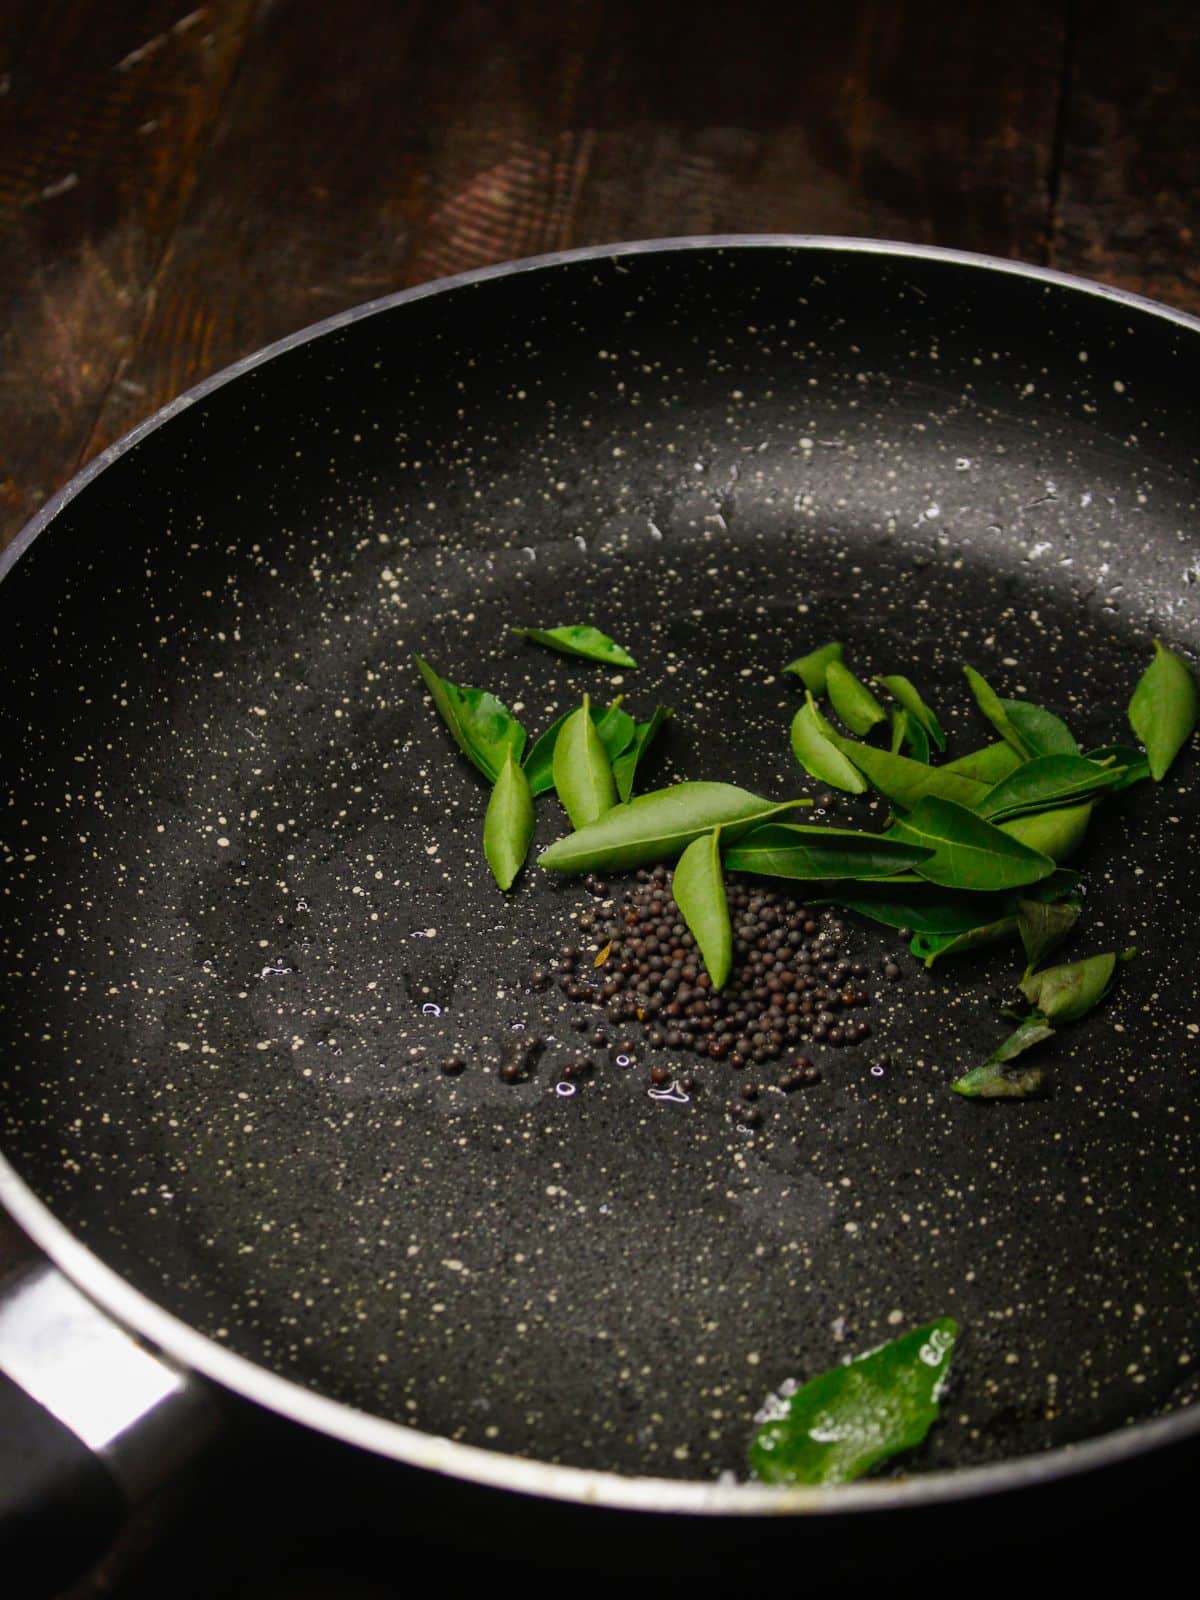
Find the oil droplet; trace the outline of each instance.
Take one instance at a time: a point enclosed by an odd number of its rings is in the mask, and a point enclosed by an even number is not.
[[[669,1085],[661,1088],[650,1087],[647,1092],[649,1097],[656,1101],[665,1101],[680,1104],[689,1103],[691,1097],[681,1088],[677,1082],[673,1082]]]

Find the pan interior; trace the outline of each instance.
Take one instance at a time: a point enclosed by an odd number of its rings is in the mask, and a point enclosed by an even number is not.
[[[1087,1437],[1190,1400],[1197,1259],[1194,765],[1186,754],[1165,783],[1106,806],[1087,849],[1079,952],[1137,945],[1114,1001],[1054,1045],[1048,1100],[992,1107],[958,1101],[948,1081],[1004,1035],[990,1000],[1017,976],[1013,952],[876,981],[897,940],[848,918],[849,949],[872,966],[871,1039],[819,1054],[823,1081],[799,1095],[763,1097],[764,1126],[739,1131],[724,1109],[741,1079],[720,1062],[691,1063],[701,1090],[686,1106],[647,1097],[648,1049],[623,1071],[571,1027],[582,1007],[529,986],[529,972],[570,942],[587,893],[530,868],[510,898],[491,886],[479,845],[487,789],[435,722],[410,664],[417,648],[451,678],[491,688],[537,732],[584,692],[677,711],[645,779],[722,778],[779,798],[812,791],[786,745],[798,690],[781,665],[833,637],[862,672],[908,672],[943,714],[954,752],[985,742],[958,664],[1064,714],[1087,746],[1124,738],[1124,708],[1155,634],[1196,653],[1195,333],[1117,302],[944,261],[760,248],[638,255],[515,274],[381,312],[274,358],[150,433],[69,503],[0,589],[9,689],[3,711],[0,1063],[4,1147],[24,1177],[95,1252],[147,1294],[235,1349],[326,1394],[437,1434],[568,1464],[704,1478],[741,1470],[753,1414],[771,1389],[944,1313],[965,1330],[943,1419],[907,1468],[986,1462]],[[623,678],[522,646],[507,627],[589,620],[627,642],[641,666]],[[499,1053],[520,1034],[550,1040],[529,1083],[500,1082]],[[600,1065],[574,1097],[554,1093],[560,1063],[587,1053]],[[878,827],[882,813],[847,796],[827,820]],[[538,843],[562,831],[551,796],[538,804]]]

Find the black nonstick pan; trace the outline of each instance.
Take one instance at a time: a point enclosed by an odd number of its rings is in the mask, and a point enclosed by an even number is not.
[[[1080,951],[1137,945],[1112,1002],[1055,1043],[1044,1100],[982,1107],[949,1094],[949,1081],[1003,1036],[991,999],[1014,978],[1012,952],[877,979],[895,935],[847,916],[847,951],[872,972],[869,1040],[817,1051],[822,1079],[799,1094],[765,1095],[757,1128],[730,1118],[730,1066],[689,1061],[697,1086],[687,1102],[648,1096],[651,1048],[623,1068],[572,1026],[587,1009],[529,977],[579,934],[588,892],[530,867],[508,898],[492,885],[479,844],[487,790],[436,721],[410,660],[418,649],[448,677],[492,689],[537,732],[584,691],[677,711],[641,782],[722,778],[778,799],[818,791],[792,761],[786,732],[800,692],[782,664],[831,637],[865,670],[908,672],[939,707],[956,750],[984,742],[959,663],[1060,712],[1089,744],[1122,739],[1126,701],[1157,636],[1196,658],[1199,324],[1136,298],[1012,264],[862,241],[750,238],[621,246],[491,269],[367,306],[300,334],[201,385],[83,471],[6,553],[0,612],[7,689],[0,715],[0,1110],[5,1204],[85,1295],[180,1367],[324,1434],[452,1479],[600,1508],[726,1515],[904,1512],[1100,1467],[1195,1433],[1197,1222],[1195,760],[1103,808],[1086,849]],[[944,1415],[922,1448],[880,1478],[836,1493],[770,1490],[745,1481],[751,1419],[770,1390],[944,1313],[963,1327]],[[630,645],[640,665],[623,677],[522,644],[509,626],[591,621]],[[509,1084],[496,1066],[521,1037],[544,1042],[532,1074]],[[556,1093],[562,1063],[586,1054],[596,1069],[573,1095]],[[825,819],[877,827],[880,816],[848,796]],[[551,796],[538,806],[540,844],[565,829]]]

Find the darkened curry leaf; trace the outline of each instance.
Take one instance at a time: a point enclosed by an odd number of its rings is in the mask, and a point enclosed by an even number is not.
[[[673,897],[700,950],[714,990],[720,990],[728,979],[732,963],[732,935],[720,855],[720,829],[716,828],[696,839],[684,850],[677,863],[672,880]]]
[[[1053,862],[1046,856],[1018,842],[962,805],[927,794],[906,818],[894,821],[887,835],[903,842],[929,847],[934,853],[913,868],[920,877],[947,887],[974,890],[1001,890],[1019,887],[1046,877],[1053,871]]]
[[[1043,1085],[1043,1073],[1040,1067],[1012,1068],[1011,1063],[1027,1049],[1054,1036],[1054,1031],[1041,1016],[1036,1015],[1021,1023],[985,1062],[957,1079],[951,1086],[954,1092],[969,1098],[1028,1098],[1039,1092]]]
[[[628,652],[604,633],[589,625],[569,625],[545,629],[513,627],[512,632],[562,654],[588,659],[602,664],[623,668],[636,668],[637,664]]]
[[[526,775],[516,760],[511,747],[506,752],[505,762],[494,785],[487,809],[483,835],[485,856],[500,888],[505,891],[509,889],[526,858],[534,827],[533,799]]]
[[[1112,952],[1027,974],[1020,983],[1021,992],[1043,1017],[1055,1024],[1062,1025],[1080,1019],[1104,998],[1112,983],[1118,961],[1130,960],[1136,952],[1131,948],[1120,953]]]
[[[923,935],[944,937],[943,954],[952,938],[1016,914],[1016,896],[1011,893],[979,893],[957,892],[921,882],[890,880],[869,882],[845,881],[822,885],[819,895],[805,895],[806,905],[837,905],[893,928],[912,930],[914,955],[917,938]],[[1021,892],[1025,897],[1052,900],[1071,894],[1077,882],[1077,875],[1064,868]]]
[[[438,711],[459,747],[485,776],[494,783],[504,764],[508,749],[519,760],[526,741],[526,731],[496,697],[479,689],[457,685],[441,677],[423,657],[414,653],[414,659]]]
[[[555,789],[574,827],[578,829],[593,823],[618,803],[610,759],[590,714],[589,696],[584,695],[581,706],[567,717],[555,742],[552,758],[552,771]]]
[[[805,895],[806,905],[835,905],[858,913],[892,928],[913,930],[918,934],[941,935],[962,933],[1005,914],[1005,896],[959,893],[918,882],[899,885],[894,881],[865,882],[845,881],[822,886],[819,895]]]
[[[733,785],[707,782],[685,782],[640,796],[613,808],[598,820],[556,842],[540,855],[539,862],[546,869],[565,872],[616,871],[675,859],[695,838],[720,826],[723,840],[735,841],[755,825],[812,802],[800,799],[774,804]]]
[[[1196,726],[1198,705],[1196,684],[1192,672],[1183,658],[1154,640],[1155,655],[1136,686],[1128,710],[1130,726],[1146,750],[1151,775],[1156,782],[1161,780]]]
[[[1081,904],[1077,897],[1056,903],[1020,898],[1017,903],[1017,927],[1026,956],[1027,966],[1031,969],[1037,966],[1067,938],[1080,916]]]
[[[831,662],[840,662],[843,657],[843,646],[837,642],[831,642],[788,664],[783,670],[801,678],[809,692],[816,696],[825,695],[827,669]]]
[[[812,880],[881,879],[909,869],[932,853],[927,849],[898,842],[878,834],[812,826],[770,823],[755,829],[726,850],[725,865],[730,870],[791,879]]]
[[[907,713],[914,723],[924,731],[928,741],[939,751],[946,749],[946,739],[935,713],[928,707],[911,681],[905,676],[897,674],[879,676],[875,681],[884,687]]]
[[[750,1446],[750,1466],[757,1479],[772,1484],[833,1484],[851,1482],[889,1458],[922,1442],[939,1413],[939,1405],[958,1331],[955,1320],[945,1316],[840,1366],[834,1367],[771,1402]]]
[[[649,720],[638,724],[630,747],[614,759],[613,770],[620,801],[627,802],[631,798],[633,782],[640,761],[665,723],[674,714],[669,707],[658,705]]]
[[[960,895],[959,914],[903,923],[915,930],[910,945],[911,952],[930,966],[943,956],[968,954],[995,944],[1020,938],[1021,907],[1035,908],[1041,905],[1052,907],[1075,894],[1077,875],[1066,869],[1059,869],[1048,877],[1019,891],[1004,893]]]
[[[993,921],[980,924],[956,934],[915,934],[910,946],[911,952],[931,968],[941,956],[968,954],[1018,937],[1018,921],[1014,914],[1009,913],[1000,916]]]
[[[827,726],[817,712],[811,691],[807,691],[804,705],[797,710],[791,725],[790,737],[793,754],[803,769],[819,782],[853,793],[863,793],[868,786],[855,766],[837,747],[828,735]]]
[[[876,725],[886,720],[886,712],[869,688],[839,660],[830,660],[826,670],[826,691],[833,709],[842,722],[855,734],[865,735]]]

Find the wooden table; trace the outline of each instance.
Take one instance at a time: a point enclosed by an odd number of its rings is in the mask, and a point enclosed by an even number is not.
[[[583,244],[662,235],[765,230],[870,235],[992,252],[1092,275],[1200,312],[1193,227],[1200,225],[1200,8],[1186,0],[1148,0],[1136,11],[1092,2],[833,0],[794,5],[678,0],[116,0],[3,0],[0,24],[0,545],[90,456],[192,383],[260,345],[354,303],[480,264]],[[0,1221],[0,1267],[30,1253],[11,1226]]]
[[[1200,268],[1192,245],[1200,180],[1200,7],[1146,0],[1131,27],[1125,7],[1015,0],[999,8],[978,0],[819,0],[794,6],[673,0],[229,0],[6,0],[0,13],[0,542],[95,451],[204,375],[268,341],[341,308],[444,273],[571,245],[650,236],[746,230],[864,234],[989,251],[1090,274],[1200,311]]]

